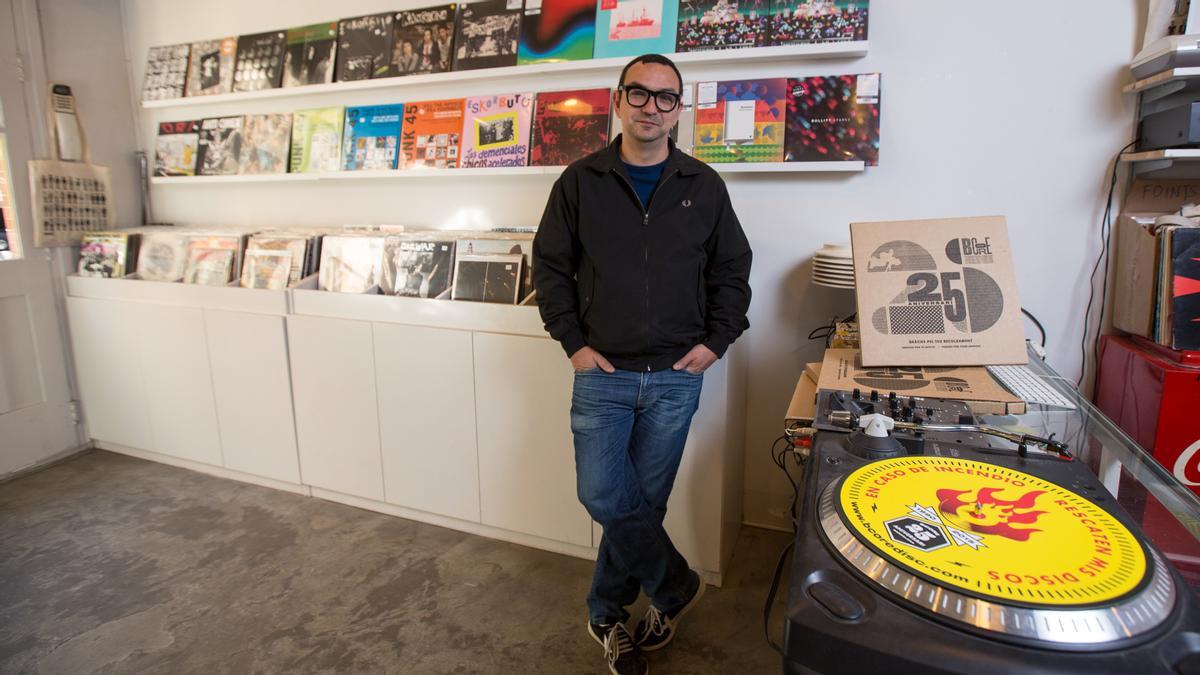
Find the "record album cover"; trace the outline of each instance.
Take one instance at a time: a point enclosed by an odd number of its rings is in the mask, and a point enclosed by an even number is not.
[[[290,160],[290,173],[334,171],[339,170],[341,164],[340,159],[342,127],[344,110],[340,107],[323,108],[295,111],[293,118],[293,124]]]
[[[456,12],[456,3],[442,6],[397,12],[395,16],[395,33],[391,75],[398,76],[427,73],[448,72],[452,67]]]
[[[228,93],[232,91],[232,87],[237,40],[234,36],[220,39],[191,43],[186,92],[187,97]]]
[[[611,103],[610,89],[605,88],[595,89],[538,93],[536,99],[534,124],[529,166],[563,166],[604,148],[608,144],[609,118]]]
[[[533,93],[520,93],[466,98],[462,146],[462,167],[525,166],[528,160],[529,147],[532,119]]]
[[[251,251],[287,252],[288,256],[289,269],[285,279],[286,283],[296,283],[302,279],[305,272],[304,265],[311,242],[307,237],[295,235],[254,234],[248,239],[246,255],[248,260]],[[243,273],[243,285],[246,278]]]
[[[386,238],[382,288],[384,294],[413,297],[436,298],[448,289],[451,283],[455,253],[455,241],[434,237],[426,239],[408,236]]]
[[[149,232],[142,235],[137,262],[137,272],[143,280],[170,282],[180,281],[184,275],[188,258],[188,239],[186,235],[167,232]]]
[[[393,42],[393,12],[341,19],[338,25],[338,43],[336,57],[336,81],[362,80],[388,76]]]
[[[453,70],[467,70],[517,65],[523,0],[484,0],[479,2],[462,5],[459,10],[455,33],[455,55]]]
[[[1170,280],[1171,296],[1171,335],[1167,345],[1176,350],[1200,350],[1200,228],[1190,227],[1179,227],[1174,230],[1171,240],[1172,271]]]
[[[756,47],[770,44],[768,35],[771,28],[770,0],[682,0],[679,4],[675,52],[704,51]]]
[[[287,31],[282,87],[290,87],[328,83],[333,80],[337,42],[337,21],[292,28]]]
[[[752,162],[783,162],[787,88],[787,78],[766,79],[717,82],[705,82],[697,84],[695,122],[694,157],[709,163]]]
[[[832,42],[859,41],[867,40],[869,0],[771,0],[772,17],[769,44],[774,45],[806,44]]]
[[[274,290],[282,290],[288,286],[290,271],[294,267],[292,251],[288,250],[247,249],[239,283],[242,288],[250,288]]]
[[[135,245],[136,235],[117,232],[87,232],[82,234],[77,272],[81,276],[112,278],[119,278],[125,276],[131,247]]]
[[[459,164],[460,143],[463,124],[465,98],[411,103],[405,105],[401,142],[401,149],[404,156],[405,168],[456,168]]]
[[[854,75],[809,77],[801,79],[789,78],[785,140],[785,161],[863,161],[868,166],[878,165],[880,135],[880,73]]]
[[[399,164],[399,144],[404,108],[403,104],[373,106],[347,107],[343,135],[342,170],[384,170],[402,168]]]
[[[850,225],[863,366],[943,366],[1023,364],[1027,361],[1025,341],[1014,267],[1004,218],[999,216],[929,220],[854,223]]]
[[[201,247],[192,247],[189,251],[188,261],[185,270],[184,283],[213,286],[226,286],[231,279],[234,256],[234,251],[227,249],[213,249]]]
[[[596,24],[596,0],[525,0],[519,39],[518,65],[538,63],[584,60],[592,59]]]
[[[237,43],[233,84],[233,91],[238,92],[278,88],[281,84],[287,34],[283,31],[273,31],[264,33],[239,36]]]
[[[670,54],[675,51],[676,30],[679,4],[677,0],[596,0],[597,5],[595,35],[594,58],[618,57],[632,57],[648,53]]]
[[[331,235],[323,237],[319,270],[319,290],[348,293],[362,293],[381,282],[384,236],[354,236]]]
[[[199,136],[197,168],[197,175],[227,175],[238,174],[242,141],[243,119],[242,115],[217,118],[207,118],[202,121]]]
[[[521,275],[522,259],[521,255],[460,255],[456,257],[452,299],[503,304],[517,304]]]
[[[178,98],[184,96],[185,84],[187,76],[187,66],[190,48],[188,44],[152,47],[149,49],[143,84],[142,101],[150,101]]]
[[[532,235],[508,234],[492,234],[488,236],[457,240],[456,255],[518,255],[522,257],[522,272],[518,295],[522,300],[534,290],[532,283],[532,247],[533,239]]]
[[[200,127],[201,122],[197,120],[191,121],[169,122],[160,123],[156,143],[154,176],[191,176],[196,174]]]
[[[292,114],[275,114],[251,115],[245,116],[239,174],[267,174],[287,172],[289,156],[292,119]]]

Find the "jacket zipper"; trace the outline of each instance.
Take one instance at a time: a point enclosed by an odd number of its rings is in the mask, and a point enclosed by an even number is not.
[[[649,297],[649,269],[647,234],[643,231],[644,273],[645,326],[646,341],[649,342],[649,320],[650,316]],[[642,207],[643,215],[642,223],[643,227],[648,226],[650,216],[649,212],[653,199],[659,188],[678,172],[675,168],[662,178],[651,192],[646,204]],[[628,188],[637,202],[641,205],[640,198],[631,182],[625,176],[615,169],[611,169]],[[650,372],[651,364],[647,363],[645,368],[646,372]]]

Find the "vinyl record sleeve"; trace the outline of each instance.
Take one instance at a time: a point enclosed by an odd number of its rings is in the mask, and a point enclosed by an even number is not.
[[[785,161],[862,161],[868,166],[877,166],[879,157],[880,131],[880,73],[869,73],[856,75],[822,76],[788,80],[787,115],[785,137]]]
[[[867,39],[869,0],[773,0],[771,4],[770,36],[766,44],[775,45],[810,44],[832,42],[863,41]]]
[[[280,114],[246,115],[244,124],[242,148],[239,167],[239,174],[263,174],[286,173],[289,165],[289,160],[292,114]]]
[[[251,35],[243,35],[238,38],[233,83],[233,91],[238,92],[279,88],[282,80],[286,35],[285,31],[272,31]]]
[[[338,25],[337,65],[335,75],[336,81],[349,81],[370,79],[388,76],[392,56],[393,34],[393,12],[387,12],[341,20]]]
[[[391,70],[392,76],[447,72],[451,70],[454,52],[455,21],[457,13],[457,4],[439,6],[395,13],[394,29],[395,33]]]
[[[1172,268],[1169,283],[1171,291],[1171,329],[1169,347],[1179,350],[1200,350],[1200,228],[1190,227],[1180,227],[1175,230],[1171,239]]]
[[[238,174],[242,144],[242,134],[244,120],[242,116],[225,117],[204,119],[201,123],[196,175],[227,175]]]
[[[119,278],[125,275],[127,256],[130,245],[129,235],[111,232],[95,232],[93,233],[84,233],[81,238],[80,255],[77,272],[80,276],[111,278]]]
[[[669,54],[675,52],[675,44],[679,2],[675,0],[596,0],[596,16],[594,58],[621,57],[632,57],[648,53]]]
[[[1027,363],[1027,357],[1015,271],[1003,216],[926,220],[854,223],[850,224],[863,366],[959,366]]]
[[[201,247],[192,247],[189,251],[184,277],[184,283],[213,286],[224,286],[228,284],[232,276],[234,254],[233,250],[221,248],[217,249]]]
[[[301,280],[304,274],[303,266],[310,240],[302,236],[295,236],[260,234],[255,234],[250,237],[247,244],[247,259],[251,251],[269,251],[276,252],[283,251],[289,254],[290,267],[285,281],[290,285]]]
[[[452,277],[456,244],[455,240],[435,237],[421,238],[406,236],[388,237],[385,242],[385,253],[383,281],[381,288],[385,294],[413,297],[436,298],[450,287]]]
[[[220,39],[196,42],[191,44],[187,80],[186,95],[190,97],[228,93],[232,91],[232,87],[237,40],[234,36]]]
[[[462,167],[515,166],[525,166],[528,160],[534,93],[520,93],[467,98],[465,104],[465,117],[462,139]]]
[[[404,156],[405,168],[455,168],[459,165],[465,98],[409,103],[405,105],[401,141],[401,149]]]
[[[171,122],[160,122],[156,144],[154,176],[192,176],[196,173],[199,144],[200,120]]]
[[[533,236],[492,234],[488,236],[458,239],[456,253],[462,255],[522,255],[522,273],[518,296],[521,300],[533,292],[532,277],[532,252]]]
[[[188,59],[190,48],[188,44],[151,47],[148,53],[142,93],[142,101],[149,101],[179,98],[184,96]]]
[[[292,140],[290,159],[290,172],[295,173],[333,171],[339,170],[341,165],[342,128],[344,109],[340,107],[323,108],[295,111],[293,118]]]
[[[518,53],[518,65],[583,60],[591,59],[593,55],[597,6],[595,0],[525,0],[521,26]]]
[[[151,232],[142,235],[137,264],[137,272],[143,280],[171,282],[180,281],[184,275],[188,257],[188,237],[182,234],[163,232]]]
[[[290,270],[294,268],[293,253],[289,250],[247,249],[239,285],[244,288],[252,288],[274,290],[282,290],[288,286],[290,275]]]
[[[769,44],[769,34],[771,27],[770,0],[686,0],[679,3],[678,20],[675,51],[681,53],[688,52],[757,47]]]
[[[381,269],[382,265],[384,237],[378,236],[351,236],[331,235],[323,237],[318,284],[320,290],[347,293],[362,293],[381,282]]]
[[[460,6],[455,31],[455,54],[453,69],[457,71],[496,67],[513,66],[517,64],[523,0],[485,0]]]
[[[611,92],[608,88],[537,93],[533,134],[529,166],[563,166],[604,148],[608,144],[609,118],[611,103]]]
[[[385,170],[401,168],[399,145],[404,109],[403,103],[390,105],[347,107],[343,129],[342,170]]]
[[[293,28],[287,31],[282,83],[282,87],[292,87],[333,82],[337,41],[337,22],[329,22]]]
[[[786,109],[787,78],[765,79],[698,83],[696,95],[694,154],[696,158],[709,163],[757,162],[783,162]]]
[[[457,255],[455,262],[454,285],[451,299],[504,304],[517,304],[521,275],[522,255]]]

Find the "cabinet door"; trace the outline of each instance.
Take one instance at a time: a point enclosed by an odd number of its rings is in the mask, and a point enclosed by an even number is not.
[[[291,483],[300,483],[300,478],[287,351],[285,320],[282,316],[261,315],[239,312],[203,310],[224,463],[227,468]]]
[[[301,478],[304,484],[380,501],[384,500],[371,324],[366,322],[288,315],[287,321]]]
[[[577,499],[572,436],[570,430],[569,415],[573,378],[572,368],[558,344],[548,339],[478,333],[474,335],[477,422],[479,431],[481,514],[483,524],[588,547],[592,544],[591,519]]]
[[[77,382],[89,436],[94,439],[146,450],[153,449],[133,308],[132,304],[114,301],[67,297],[66,301]]]
[[[387,501],[399,505],[474,522],[480,519],[475,416],[475,397],[471,333],[465,331],[376,323],[374,329],[376,377],[385,492]]]
[[[202,310],[197,308],[139,303],[135,305],[139,332],[139,348],[153,443],[150,449],[171,456],[218,466],[223,464]]]

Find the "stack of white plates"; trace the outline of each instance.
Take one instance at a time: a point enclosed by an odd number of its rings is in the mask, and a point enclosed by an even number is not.
[[[850,289],[855,288],[853,263],[851,249],[849,245],[826,244],[823,248],[816,252],[813,263],[812,280],[814,284],[830,287]]]

